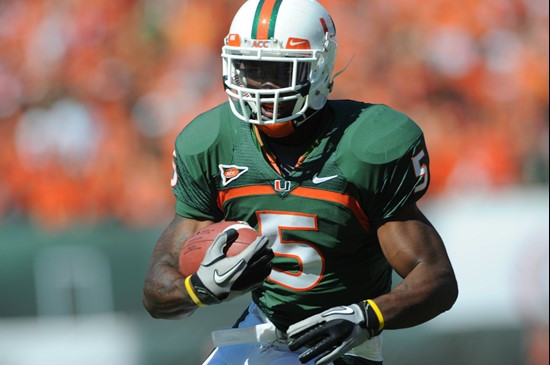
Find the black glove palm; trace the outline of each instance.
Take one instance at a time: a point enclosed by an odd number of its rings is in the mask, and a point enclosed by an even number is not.
[[[294,339],[289,344],[290,351],[295,351],[303,347],[309,348],[299,356],[300,362],[305,363],[317,357],[322,356],[315,364],[319,365],[326,364],[340,357],[348,351],[374,336],[379,334],[379,322],[375,314],[368,313],[368,303],[363,302],[346,306],[340,306],[332,308],[303,320],[290,326],[287,331],[288,336]]]

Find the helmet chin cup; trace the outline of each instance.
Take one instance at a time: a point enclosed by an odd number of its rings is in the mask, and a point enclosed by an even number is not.
[[[254,89],[232,90],[226,87],[226,92],[229,96],[229,102],[232,112],[240,119],[247,122],[260,125],[282,123],[298,119],[304,116],[306,111],[309,107],[309,96],[298,93],[282,96],[281,95],[289,92],[284,89],[268,89],[264,90],[258,89]],[[293,109],[289,115],[279,117],[279,105],[284,102],[286,103],[294,101]],[[262,108],[266,105],[273,105],[272,116],[268,117],[262,112]]]
[[[286,137],[294,133],[296,129],[292,121],[287,121],[287,122],[272,124],[266,124],[258,125],[257,128],[263,133],[270,137],[275,138],[281,138]]]
[[[336,30],[329,14],[317,0],[296,0],[280,2],[278,7],[274,7],[272,3],[259,0],[248,0],[241,7],[235,16],[222,48],[222,56],[224,88],[228,96],[232,112],[240,119],[253,124],[264,125],[283,123],[304,119],[307,109],[319,110],[323,108],[332,89],[334,64],[337,50]],[[250,87],[248,81],[256,78],[247,78],[247,67],[236,67],[250,61],[258,63],[264,62],[287,63],[290,77],[289,82],[277,88],[262,89]],[[279,110],[282,104],[293,110],[283,110]]]

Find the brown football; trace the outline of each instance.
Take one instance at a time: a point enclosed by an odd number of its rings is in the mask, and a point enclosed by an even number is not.
[[[252,243],[255,239],[259,237],[259,233],[245,222],[241,221],[222,221],[210,225],[202,229],[189,238],[184,245],[180,253],[179,260],[179,270],[185,276],[189,276],[197,271],[202,261],[207,250],[215,239],[217,235],[228,229],[232,228],[237,230],[238,234],[236,241],[231,244],[226,250],[226,256],[232,256],[238,254]]]

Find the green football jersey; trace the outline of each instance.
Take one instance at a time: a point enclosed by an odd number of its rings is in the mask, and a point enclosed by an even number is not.
[[[185,127],[176,140],[172,185],[176,199],[176,213],[182,216],[197,219],[245,221],[272,240],[274,254],[273,269],[263,286],[252,293],[253,299],[279,329],[284,330],[291,324],[333,306],[349,304],[378,296],[390,290],[392,269],[382,253],[375,228],[393,216],[398,209],[419,199],[425,192],[429,183],[428,156],[421,128],[405,115],[386,106],[339,100],[327,102],[331,117],[326,119],[316,146],[288,177],[282,177],[268,163],[259,147],[251,125],[237,119],[225,103],[200,115]]]

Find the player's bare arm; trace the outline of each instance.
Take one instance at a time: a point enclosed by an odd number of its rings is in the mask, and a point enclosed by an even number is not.
[[[316,365],[326,364],[340,357],[352,348],[377,335],[384,329],[393,329],[409,327],[423,323],[451,308],[457,298],[458,292],[455,276],[440,236],[414,203],[401,209],[392,219],[379,227],[377,232],[381,247],[389,263],[404,279],[393,291],[375,298],[370,298],[363,302],[332,308],[303,320],[290,326],[286,333],[293,339],[288,347],[293,351],[308,347],[299,357],[301,362],[305,363],[317,357]]]
[[[150,267],[145,283],[143,301],[145,307],[154,318],[175,318],[190,315],[199,307],[213,304],[217,304],[243,294],[260,285],[270,272],[273,252],[270,248],[268,237],[260,236],[240,252],[232,256],[227,256],[225,248],[237,239],[239,233],[234,229],[229,229],[219,233],[213,240],[206,252],[201,264],[196,272],[187,277],[181,274],[179,266],[179,256],[184,243],[196,232],[214,222],[209,220],[203,221],[188,219],[176,216],[172,222],[162,234],[153,253]]]
[[[183,245],[190,236],[201,229],[213,223],[212,221],[200,221],[186,218],[176,215],[172,221],[166,228],[159,238],[152,254],[149,269],[145,281],[143,293],[143,305],[154,318],[175,318],[190,315],[197,307],[186,291],[184,283],[185,278],[178,269],[178,262],[179,254]]]
[[[458,293],[458,288],[454,273],[441,237],[414,203],[402,209],[395,218],[379,227],[377,232],[381,247],[387,259],[396,272],[405,279],[390,292],[377,298],[373,298],[383,316],[385,329],[394,329],[414,326],[425,322],[450,309],[456,300]]]

